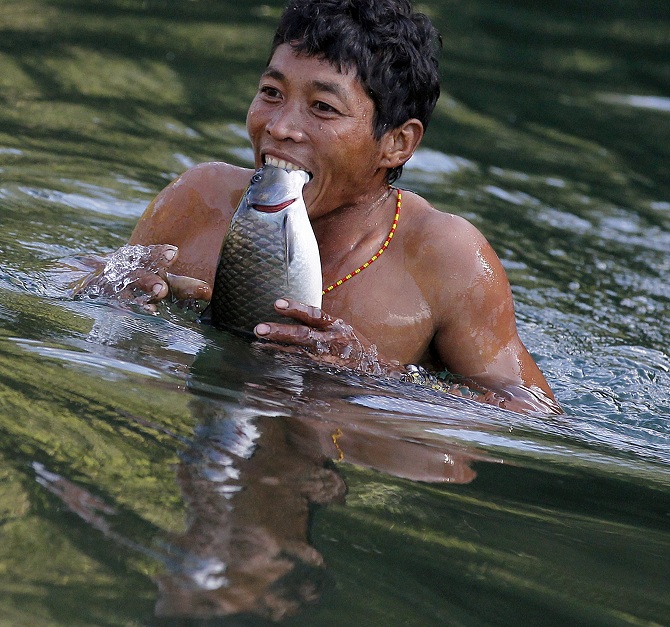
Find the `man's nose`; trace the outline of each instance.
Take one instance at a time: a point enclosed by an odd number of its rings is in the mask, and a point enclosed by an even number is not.
[[[289,139],[298,142],[302,141],[303,137],[302,123],[304,119],[299,107],[296,104],[286,103],[282,106],[277,108],[266,125],[267,132],[275,139],[279,141]]]

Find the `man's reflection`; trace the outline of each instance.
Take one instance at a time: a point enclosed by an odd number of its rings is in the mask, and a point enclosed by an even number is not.
[[[371,468],[396,476],[421,481],[466,483],[476,476],[469,464],[477,453],[450,448],[430,446],[395,435],[382,427],[379,420],[360,419],[361,410],[342,398],[329,398],[323,387],[324,376],[306,370],[299,374],[281,368],[265,373],[265,385],[248,381],[241,384],[242,392],[235,401],[223,400],[212,393],[213,363],[206,363],[207,380],[198,379],[198,363],[194,367],[195,388],[206,389],[208,395],[195,391],[191,406],[199,423],[192,444],[183,452],[176,476],[187,508],[187,530],[168,539],[171,566],[158,580],[160,596],[155,609],[158,616],[185,616],[198,618],[251,613],[274,621],[295,613],[305,604],[318,600],[326,579],[324,560],[310,543],[310,519],[315,507],[343,501],[347,489],[336,467],[342,461]],[[230,373],[218,369],[219,380],[229,380]]]
[[[446,442],[442,437],[424,440],[425,428],[398,408],[396,418],[365,406],[375,399],[401,407],[403,391],[386,390],[379,396],[375,387],[310,368],[311,364],[296,366],[281,360],[264,361],[251,351],[239,352],[235,361],[227,350],[202,350],[192,368],[190,407],[198,426],[181,452],[176,474],[187,512],[185,532],[161,538],[160,543],[148,548],[115,527],[113,519],[116,509],[73,482],[35,462],[36,480],[58,497],[78,516],[120,545],[160,562],[164,571],[157,579],[159,594],[155,609],[157,616],[201,619],[235,615],[252,616],[274,621],[298,612],[304,605],[318,600],[328,579],[323,558],[310,543],[310,521],[316,507],[344,501],[346,486],[338,470],[338,463],[350,463],[414,481],[467,483],[476,476],[470,465],[475,460],[495,461],[475,450]],[[453,417],[468,409],[453,398],[454,407],[444,407]],[[143,418],[138,418],[145,428],[151,424]],[[172,434],[183,444],[185,438]]]
[[[221,415],[221,403],[199,399],[193,405],[203,419],[192,445],[182,456],[177,477],[188,511],[187,531],[171,540],[175,555],[183,555],[183,560],[170,560],[176,566],[158,579],[160,594],[155,613],[164,616],[182,615],[199,618],[242,613],[253,613],[275,620],[296,612],[303,604],[318,599],[325,575],[322,556],[309,544],[309,520],[312,507],[342,500],[345,492],[344,482],[321,453],[293,445],[291,435],[290,421],[281,416]]]

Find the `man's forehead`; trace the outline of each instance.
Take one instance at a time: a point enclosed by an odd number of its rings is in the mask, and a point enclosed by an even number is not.
[[[355,80],[359,79],[357,68],[353,65],[337,63],[328,59],[322,54],[309,54],[303,51],[297,50],[289,44],[282,44],[275,49],[264,73],[279,71],[285,77],[293,61],[300,64],[300,74],[304,76],[306,66],[310,66],[310,71],[316,75],[324,82],[341,82],[343,77],[350,78]],[[333,76],[328,79],[328,75]]]

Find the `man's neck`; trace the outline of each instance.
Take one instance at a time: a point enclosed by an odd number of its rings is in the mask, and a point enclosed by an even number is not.
[[[313,226],[318,243],[324,269],[326,273],[331,269],[354,263],[360,255],[365,256],[373,248],[377,248],[387,236],[395,212],[396,200],[391,188],[385,186],[372,194],[364,195],[354,204],[336,209],[313,221]]]

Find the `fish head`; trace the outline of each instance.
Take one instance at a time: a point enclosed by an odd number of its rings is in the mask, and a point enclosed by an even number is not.
[[[246,195],[247,204],[256,210],[266,213],[276,213],[289,206],[297,199],[302,199],[302,188],[309,180],[309,174],[302,170],[288,170],[270,165],[265,165],[252,176],[249,188]]]

